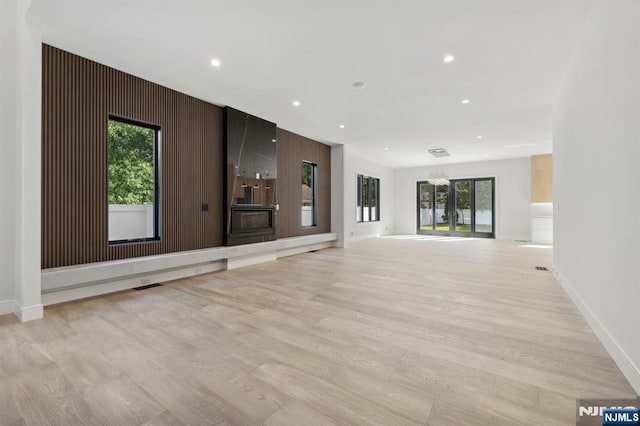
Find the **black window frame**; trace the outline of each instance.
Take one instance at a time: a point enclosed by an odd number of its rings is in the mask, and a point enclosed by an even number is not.
[[[496,177],[479,177],[477,178],[469,178],[451,179],[447,185],[448,200],[446,208],[448,212],[449,222],[449,231],[444,231],[436,230],[436,224],[435,219],[432,224],[433,229],[429,230],[422,229],[420,217],[421,211],[421,202],[420,197],[421,189],[421,185],[429,185],[431,194],[432,206],[431,208],[434,213],[437,207],[436,202],[436,187],[443,185],[435,185],[427,180],[417,182],[416,199],[416,220],[417,228],[416,233],[426,235],[451,236],[496,239]],[[476,195],[476,183],[484,181],[491,182],[491,210],[492,214],[491,227],[491,232],[480,232],[476,230],[475,213],[471,217],[471,231],[457,231],[454,226],[456,215],[455,211],[456,201],[456,194],[455,187],[456,183],[463,181],[470,181],[470,189],[471,211],[475,211]]]
[[[312,211],[312,225],[303,225],[301,215],[300,218],[300,226],[305,229],[309,228],[318,227],[318,202],[317,204],[318,186],[317,184],[318,180],[318,164],[311,161],[303,160],[301,170],[305,165],[309,165],[311,168],[311,191],[312,201],[311,205]],[[305,200],[301,200],[301,208],[304,207],[303,202]]]
[[[107,203],[106,207],[107,211],[107,237],[108,245],[111,246],[161,241],[161,217],[160,213],[161,197],[161,126],[156,124],[146,122],[114,114],[108,114],[107,129],[109,121],[115,121],[121,123],[149,129],[154,131],[154,151],[153,155],[154,165],[154,236],[150,237],[115,240],[109,240],[108,217],[109,219],[109,175],[108,171],[109,163],[109,159],[108,150],[109,146],[107,134],[107,153],[106,157],[107,163],[106,195]]]
[[[356,219],[357,223],[381,222],[380,213],[380,178],[368,176],[361,174],[357,174],[357,186],[356,195],[357,211],[356,216],[359,212],[359,219],[357,216]],[[365,189],[364,190],[365,185],[367,189],[366,199],[368,205],[364,207]],[[376,219],[372,221],[372,211],[375,211],[376,215]],[[364,215],[365,209],[368,209],[367,221]],[[375,207],[372,207],[372,200],[375,200]],[[375,198],[373,195],[375,192]]]

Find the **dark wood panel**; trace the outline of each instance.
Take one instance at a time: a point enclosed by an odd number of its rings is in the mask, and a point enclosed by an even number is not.
[[[282,129],[277,128],[278,168],[278,186],[277,197],[280,208],[277,215],[277,233],[280,238],[331,232],[331,154],[330,147],[310,139]],[[302,228],[301,223],[301,207],[302,203],[301,180],[301,169],[303,160],[317,164],[318,182],[318,197],[317,201],[318,215],[318,223],[316,227]]]
[[[222,245],[222,170],[220,166],[222,155],[222,108],[47,45],[43,45],[42,202],[42,267],[47,268],[212,247]],[[159,125],[161,129],[161,241],[113,246],[108,245],[107,186],[107,127],[109,113]],[[201,203],[209,203],[209,212],[201,212]]]

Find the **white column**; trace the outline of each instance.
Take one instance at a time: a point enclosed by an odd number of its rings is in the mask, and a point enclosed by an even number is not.
[[[16,187],[16,170],[15,166],[16,150],[16,0],[1,0],[0,5],[0,59],[0,114],[0,146],[2,150],[0,158],[0,315],[11,313],[15,312],[14,290],[15,284],[14,266],[15,262],[16,232],[15,213]]]
[[[16,32],[17,38],[17,62],[16,85],[17,94],[16,109],[16,178],[17,182],[16,207],[16,231],[15,298],[17,309],[16,315],[23,321],[42,318],[43,312],[41,301],[41,94],[42,40],[40,24],[32,19],[29,15],[31,0],[17,0]]]
[[[345,150],[343,145],[336,145],[331,147],[331,231],[338,234],[338,239],[336,243],[336,247],[345,247],[345,217],[344,213],[345,203],[345,181],[344,177],[345,169]]]

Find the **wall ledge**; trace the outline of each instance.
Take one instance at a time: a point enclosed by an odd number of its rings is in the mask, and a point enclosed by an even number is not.
[[[119,260],[47,269],[41,271],[42,281],[43,303],[47,305],[124,290],[148,284],[168,281],[256,263],[290,255],[330,247],[337,241],[337,233],[325,233],[306,236],[285,238],[267,242],[235,246],[228,246]]]
[[[624,349],[619,344],[595,315],[581,297],[573,286],[553,267],[553,275],[579,310],[599,340],[603,345],[637,394],[640,394],[640,369],[626,353]]]

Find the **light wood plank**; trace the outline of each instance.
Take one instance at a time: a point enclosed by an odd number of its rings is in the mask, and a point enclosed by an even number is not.
[[[32,425],[43,424],[227,424],[231,425],[366,424],[496,425],[527,424],[564,425],[573,423],[576,397],[635,397],[633,390],[550,273],[536,271],[534,265],[551,266],[551,249],[526,248],[509,241],[433,238],[398,239],[381,238],[354,243],[346,249],[329,249],[254,266],[179,280],[148,290],[123,292],[46,308],[44,320],[23,325],[10,317],[0,317],[0,424]]]

